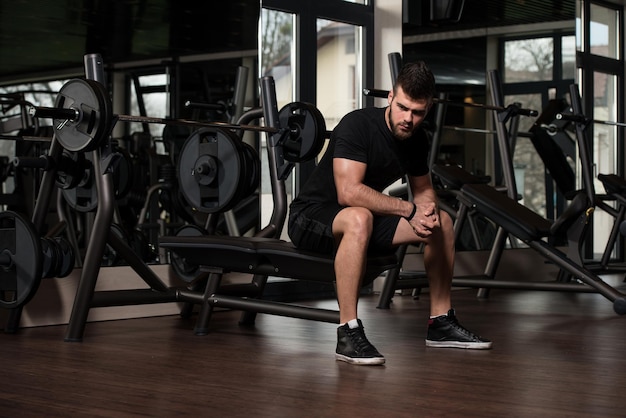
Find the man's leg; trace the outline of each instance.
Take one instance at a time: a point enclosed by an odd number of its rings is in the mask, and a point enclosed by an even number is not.
[[[430,304],[430,312],[431,316],[436,316],[446,314],[451,308],[451,284],[453,275],[455,250],[454,245],[454,233],[452,220],[447,213],[443,212],[440,215],[441,227],[433,231],[432,235],[426,239],[426,243],[424,251],[424,264],[429,282]]]
[[[358,296],[367,258],[367,251],[373,227],[373,215],[368,209],[355,207],[348,207],[340,211],[333,220],[332,231],[338,244],[335,256],[335,269],[337,296],[340,312],[340,326],[337,331],[338,339],[335,359],[353,364],[366,365],[377,365],[384,364],[385,359],[366,338],[362,324],[357,315]]]
[[[429,283],[429,291],[431,304],[430,309],[431,315],[427,332],[426,345],[431,347],[452,348],[485,349],[491,348],[492,342],[474,334],[459,324],[454,311],[451,307],[451,288],[454,266],[454,237],[453,222],[447,213],[441,211],[440,216],[441,227],[433,230],[433,234],[426,238],[418,237],[413,231],[408,222],[401,220],[394,236],[394,243],[399,244],[415,242],[422,242],[426,244],[424,254],[424,264]]]
[[[442,211],[439,217],[441,226],[433,230],[431,235],[427,237],[419,237],[413,230],[407,221],[401,220],[398,224],[393,240],[394,245],[408,244],[421,242],[425,244],[424,257],[424,264],[429,282],[429,291],[431,303],[430,316],[446,314],[451,309],[451,299],[450,295],[454,264],[454,254],[455,256],[453,222],[448,214]]]
[[[340,211],[333,222],[332,228],[335,239],[338,245],[335,257],[335,273],[337,280],[337,296],[340,309],[340,323],[345,323],[357,317],[358,294],[366,263],[367,249],[372,230],[373,215],[368,209],[349,207]]]

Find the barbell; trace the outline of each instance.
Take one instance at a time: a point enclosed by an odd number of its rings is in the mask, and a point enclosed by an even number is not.
[[[590,124],[588,123],[600,124],[619,127],[626,127],[626,123],[611,121],[599,120],[586,118],[584,115],[575,114],[559,113],[556,115],[556,119],[560,120],[576,122],[577,123],[581,123],[585,125]]]
[[[178,172],[181,189],[187,201],[194,209],[209,213],[226,211],[257,188],[260,174],[260,162],[255,150],[233,133],[237,130],[264,132],[279,136],[277,143],[281,148],[282,158],[292,163],[310,160],[321,152],[328,134],[323,116],[314,105],[303,102],[293,102],[284,106],[278,113],[279,127],[273,127],[150,117],[146,116],[114,115],[111,110],[111,102],[103,86],[98,82],[87,79],[73,79],[64,84],[59,91],[54,107],[30,107],[29,112],[33,117],[53,119],[53,128],[55,136],[62,147],[71,152],[78,153],[95,150],[106,142],[113,125],[118,121],[176,125],[197,128],[184,143],[179,157]],[[95,190],[86,196],[93,197]]]
[[[60,144],[69,151],[82,152],[95,150],[106,140],[113,126],[117,121],[184,126],[195,128],[211,128],[252,131],[283,135],[285,141],[291,144],[291,157],[301,161],[312,158],[311,152],[317,155],[323,146],[327,133],[319,110],[313,106],[301,107],[299,113],[282,114],[281,127],[233,124],[221,122],[205,122],[192,120],[113,114],[111,101],[103,85],[90,79],[72,79],[65,83],[58,92],[54,107],[31,106],[28,112],[32,117],[53,119],[53,130]],[[294,152],[294,144],[297,144],[297,152]]]
[[[500,112],[504,111],[511,110],[511,106],[507,107],[496,106],[477,103],[461,102],[433,97],[433,103],[440,103],[452,106],[461,107],[467,107],[478,108],[486,110],[492,110]],[[387,90],[364,88],[362,93],[366,96],[381,98],[388,98],[389,91]],[[520,115],[534,117],[538,116],[538,111],[531,109],[522,108],[515,106],[516,113]]]

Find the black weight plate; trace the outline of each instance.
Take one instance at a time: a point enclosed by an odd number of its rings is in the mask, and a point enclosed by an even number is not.
[[[78,118],[74,120],[68,120],[54,119],[53,125],[56,138],[63,147],[70,151],[91,151],[103,144],[107,137],[112,125],[113,116],[111,103],[104,86],[94,80],[72,79],[63,85],[58,94],[55,104],[56,108],[73,109],[78,112]]]
[[[172,268],[177,276],[187,283],[193,282],[201,273],[198,265],[188,263],[184,257],[177,254],[178,253],[170,252],[170,263]],[[202,236],[208,234],[205,230],[195,225],[185,225],[177,230],[175,236],[181,237]]]
[[[85,168],[82,179],[77,186],[71,189],[62,189],[62,194],[69,206],[78,211],[85,213],[94,211],[97,207],[98,201],[97,190],[95,182],[95,172],[92,160],[93,158],[91,153],[85,154],[85,158],[83,163]]]
[[[32,298],[39,286],[42,277],[40,237],[36,235],[35,230],[30,222],[15,212],[5,211],[0,214],[0,253],[9,256],[12,262],[0,268],[0,306],[7,308],[16,308],[24,305]]]
[[[244,159],[244,166],[247,168],[246,175],[243,179],[244,184],[246,184],[246,187],[241,198],[243,199],[247,197],[251,194],[259,187],[261,164],[259,156],[256,150],[249,144],[242,142],[242,148]],[[248,180],[246,183],[246,177]]]
[[[126,150],[120,149],[115,150],[119,157],[114,167],[113,179],[115,190],[115,195],[116,199],[121,199],[127,196],[133,185],[133,178],[134,172],[132,158]]]
[[[65,239],[61,237],[57,237],[53,240],[57,246],[58,250],[57,252],[59,256],[56,277],[62,278],[68,276],[73,270],[75,266],[75,257],[74,252],[69,242]]]
[[[72,189],[78,186],[83,181],[87,167],[85,160],[85,154],[64,150],[59,161],[58,168],[56,174],[56,185],[62,189]]]
[[[322,114],[314,105],[304,102],[293,102],[284,106],[279,112],[279,118],[280,126],[284,128],[288,128],[290,132],[284,140],[283,145],[284,158],[291,162],[300,162],[310,160],[318,156],[324,145],[326,138],[326,128],[325,121]]]
[[[42,258],[42,278],[51,278],[56,276],[58,271],[60,254],[56,244],[53,239],[44,237],[41,238]]]
[[[242,159],[239,139],[233,132],[212,128],[203,128],[193,133],[187,140],[181,149],[178,166],[178,176],[181,192],[192,207],[200,212],[209,213],[223,212],[231,208],[237,203],[241,188],[240,181],[242,166]]]

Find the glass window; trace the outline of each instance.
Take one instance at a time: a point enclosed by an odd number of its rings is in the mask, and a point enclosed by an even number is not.
[[[168,83],[166,74],[140,75],[138,80],[141,87],[164,86],[162,92],[156,92],[152,91],[148,93],[145,92],[139,93],[135,90],[135,84],[131,82],[131,95],[130,110],[131,114],[140,114],[138,102],[138,94],[142,94],[142,97],[146,111],[146,114],[152,117],[163,118],[167,117],[169,95],[166,91],[166,87]],[[149,124],[150,136],[158,138],[162,136],[163,126],[159,124]],[[130,132],[143,132],[142,124],[133,122],[129,124],[129,128]]]
[[[277,100],[279,109],[286,104],[295,100],[293,87],[294,85],[294,72],[292,67],[295,60],[293,56],[294,34],[294,14],[271,10],[266,9],[262,9],[261,16],[261,43],[260,48],[261,72],[262,76],[272,76],[275,80]]]
[[[361,107],[362,102],[360,68],[361,57],[360,52],[361,27],[333,21],[318,19],[317,24],[318,49],[317,54],[317,90],[316,94],[317,106],[325,118],[328,131],[333,129],[343,116],[353,110]]]
[[[535,81],[544,81],[553,79],[554,47],[552,38],[533,38],[535,39],[511,40],[505,42],[504,51],[504,82],[509,83]]]
[[[546,215],[545,192],[545,166],[529,138],[522,136],[517,136],[515,144],[515,148],[513,151],[513,161],[517,191],[522,197],[521,203],[545,217]],[[541,94],[528,94],[524,95],[511,95],[505,97],[505,104],[520,103],[523,108],[535,109],[541,112],[542,104]],[[520,117],[518,132],[528,132],[534,122],[534,118],[524,117]]]
[[[277,106],[279,110],[285,105],[296,100],[294,92],[295,74],[293,66],[295,62],[294,51],[294,30],[295,14],[266,9],[262,9],[261,13],[260,34],[260,70],[262,76],[270,76],[274,78],[276,92]],[[261,181],[261,226],[269,224],[273,209],[273,201],[266,146],[266,135],[260,135]],[[286,182],[289,203],[291,200],[292,182]],[[286,235],[286,227],[282,233]]]
[[[613,9],[609,9],[595,4],[590,4],[590,31],[589,35],[590,47],[590,53],[610,58],[618,59],[619,36],[618,21],[619,16],[617,10]]]
[[[557,35],[551,37],[509,40],[503,40],[505,89],[509,93],[505,98],[505,104],[517,102],[525,108],[535,109],[540,112],[546,104],[543,100],[563,96],[576,75],[576,39],[575,35]],[[516,146],[513,151],[514,165],[518,191],[523,199],[523,203],[536,212],[552,220],[561,210],[560,200],[563,196],[547,196],[554,189],[546,187],[546,174],[545,165],[529,138],[521,135],[517,137]],[[519,117],[519,134],[527,133],[535,121],[535,118]],[[576,166],[573,158],[570,162],[573,170]]]
[[[596,122],[593,126],[593,158],[595,171],[593,175],[595,192],[602,193],[604,187],[595,174],[600,173],[617,173],[617,163],[616,159],[617,147],[617,127]],[[595,72],[594,77],[594,97],[593,120],[617,121],[616,91],[617,77],[613,75]],[[614,221],[613,217],[603,211],[597,210],[593,214],[594,230],[594,254],[602,254]]]
[[[561,48],[562,64],[562,75],[563,79],[574,79],[576,72],[576,38],[573,34],[572,36],[564,36],[561,38],[562,44]]]
[[[24,125],[23,121],[28,121],[29,117],[26,113],[29,105],[48,107],[54,107],[58,92],[67,80],[60,80],[47,82],[39,82],[0,87],[0,100],[2,104],[0,111],[0,134],[9,136],[18,136],[23,134],[39,136],[48,136],[49,134],[45,128],[51,127],[52,119],[34,119],[34,128],[41,128],[27,132],[30,127]],[[11,158],[16,156],[16,141],[12,139],[1,139],[0,144],[0,158]],[[2,193],[12,193],[14,189],[13,177],[9,176],[2,184]],[[8,166],[8,160],[2,163]]]

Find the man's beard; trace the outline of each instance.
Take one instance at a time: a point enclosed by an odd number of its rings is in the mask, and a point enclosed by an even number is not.
[[[410,138],[413,134],[415,130],[415,126],[408,124],[404,125],[408,130],[400,128],[402,124],[398,124],[393,120],[392,115],[390,110],[389,115],[389,122],[393,136],[398,139],[402,140]]]

